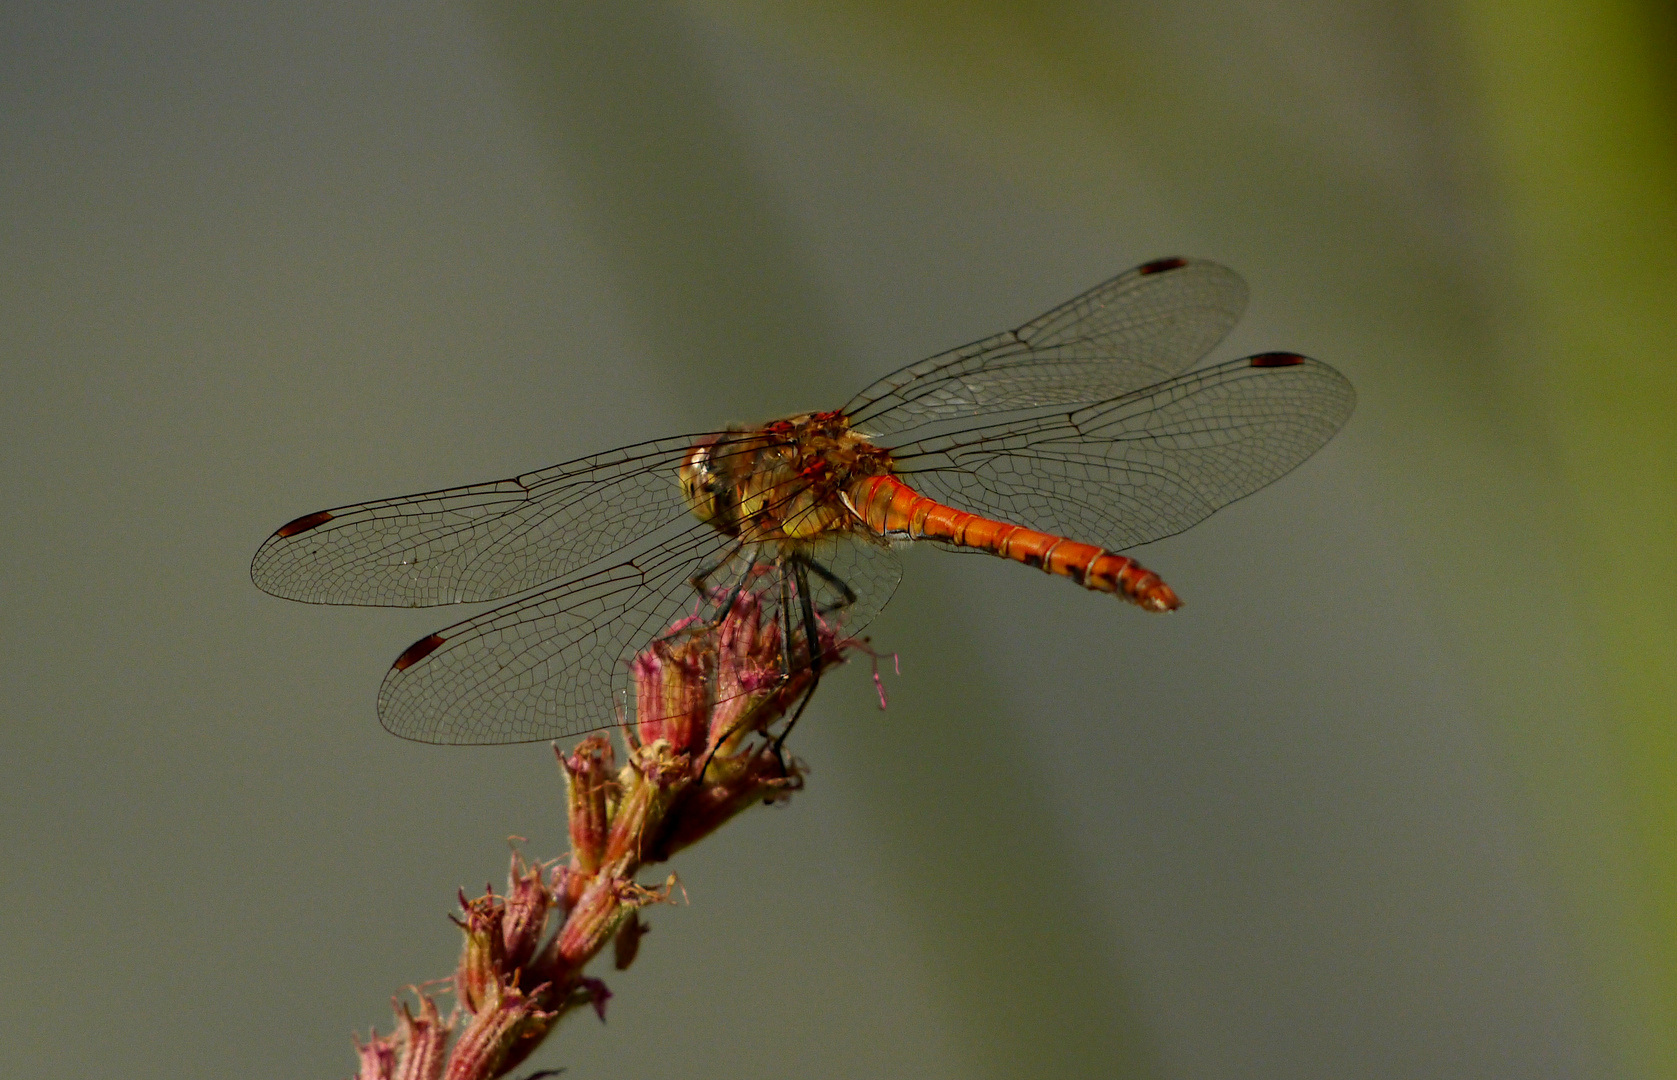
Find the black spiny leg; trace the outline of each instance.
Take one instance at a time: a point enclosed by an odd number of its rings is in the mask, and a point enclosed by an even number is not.
[[[780,599],[778,614],[781,628],[781,658],[783,682],[790,682],[794,672],[794,658],[792,647],[794,639],[793,626],[791,620],[791,603],[788,576],[786,570],[786,560],[783,555],[777,562],[776,567],[779,581]]]
[[[793,565],[805,636],[808,661],[813,676],[818,682],[824,661],[824,653],[820,643],[817,616],[809,586],[807,568],[810,564],[801,557],[794,557]]]
[[[689,583],[699,595],[701,604],[708,598],[710,579],[719,571],[730,564],[743,550],[744,545],[740,544],[732,548],[717,562],[702,569],[690,579]],[[739,596],[751,579],[750,567],[729,593],[727,598],[720,610],[710,622],[712,626],[718,626],[727,618]]]
[[[773,744],[773,749],[785,770],[785,761],[782,751],[785,741],[807,707],[818,684],[824,663],[824,654],[819,637],[817,617],[809,588],[807,568],[812,565],[801,557],[795,555],[791,561],[797,587],[799,604],[801,611],[811,681],[797,709]],[[819,568],[817,573],[831,581],[836,582],[829,572]],[[850,593],[846,586],[843,591]]]
[[[849,585],[830,570],[815,560],[802,557],[801,562],[841,594],[842,600],[821,610],[820,614],[829,615],[852,606],[857,601],[857,595]]]

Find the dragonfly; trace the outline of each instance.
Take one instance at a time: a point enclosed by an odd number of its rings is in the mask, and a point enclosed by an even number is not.
[[[496,744],[564,738],[621,724],[634,703],[629,661],[670,627],[717,626],[746,587],[774,611],[787,660],[819,674],[823,628],[836,625],[852,636],[886,605],[902,576],[897,549],[912,541],[1007,558],[1156,613],[1180,606],[1174,589],[1124,551],[1180,532],[1288,473],[1331,439],[1354,411],[1354,388],[1338,370],[1292,352],[1268,352],[1190,370],[1224,338],[1245,309],[1247,287],[1233,271],[1207,260],[1172,257],[1130,269],[1021,326],[912,364],[879,379],[836,410],[639,443],[506,479],[321,510],[283,524],[257,551],[250,572],[256,586],[277,597],[317,604],[415,607],[505,602],[417,641],[398,656],[379,687],[378,717],[397,736],[435,744]]]

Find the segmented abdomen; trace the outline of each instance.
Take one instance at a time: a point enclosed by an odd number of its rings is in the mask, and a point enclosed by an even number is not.
[[[1128,557],[1112,554],[1099,547],[958,510],[919,494],[891,475],[878,475],[861,478],[850,485],[849,497],[869,529],[884,537],[937,540],[1009,558],[1070,579],[1089,589],[1111,593],[1151,611],[1169,611],[1181,605],[1173,590],[1155,574]]]

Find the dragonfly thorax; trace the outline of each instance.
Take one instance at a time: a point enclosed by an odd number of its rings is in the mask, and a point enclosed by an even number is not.
[[[852,430],[842,412],[802,414],[752,429],[736,429],[695,442],[677,472],[691,513],[726,534],[751,542],[805,541],[863,526],[844,494],[854,479],[890,472],[890,453]]]

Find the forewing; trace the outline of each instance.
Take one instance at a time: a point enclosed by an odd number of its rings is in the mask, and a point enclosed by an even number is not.
[[[1273,482],[1312,455],[1346,422],[1355,406],[1355,393],[1347,380],[1330,366],[1291,354],[1264,354],[1197,370],[1134,393],[1077,410],[950,433],[896,449],[896,473],[922,494],[962,509],[1118,551],[1183,531],[1221,508]]]
[[[307,515],[281,528],[262,545],[252,562],[251,575],[258,587],[276,596],[313,603],[416,607],[501,599],[557,579],[627,546],[688,515],[676,472],[698,435],[638,444],[504,480],[360,504]]]
[[[844,410],[858,429],[881,436],[929,423],[1048,406],[1081,404],[1110,399],[1175,375],[1206,355],[1229,331],[1245,308],[1247,290],[1238,275],[1216,263],[1191,258],[1160,259],[1119,275],[1022,326],[904,368],[878,381],[849,402]]]

